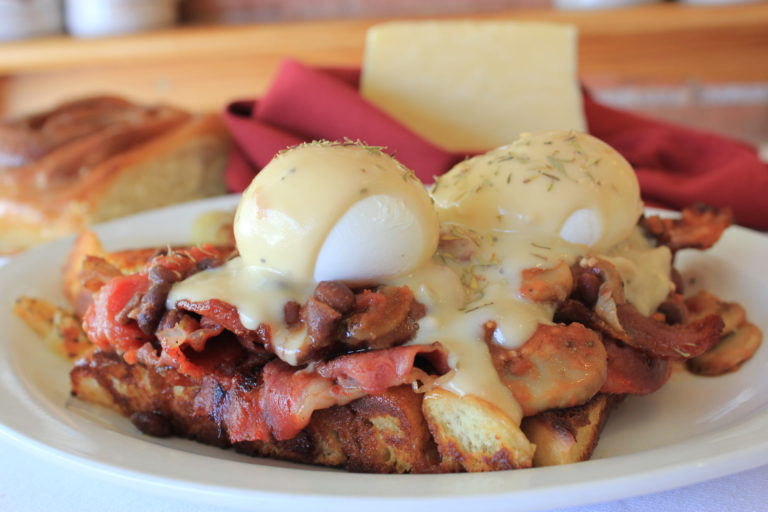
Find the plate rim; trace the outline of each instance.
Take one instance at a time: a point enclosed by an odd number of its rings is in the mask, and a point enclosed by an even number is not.
[[[364,505],[377,511],[380,504],[406,506],[429,500],[430,504],[440,504],[449,510],[459,510],[462,503],[484,501],[486,509],[500,500],[525,498],[525,503],[515,502],[518,510],[536,510],[540,507],[572,506],[660,491],[695,483],[764,465],[768,457],[768,439],[746,446],[733,447],[734,436],[739,437],[739,431],[754,429],[759,432],[768,427],[768,410],[762,410],[756,416],[717,432],[719,438],[708,440],[710,448],[722,448],[722,453],[685,460],[686,455],[696,455],[697,449],[689,441],[671,445],[682,450],[673,457],[669,453],[669,446],[561,467],[527,469],[522,477],[504,478],[498,475],[519,473],[505,472],[474,474],[418,475],[380,475],[354,474],[355,478],[377,488],[375,493],[344,493],[332,486],[318,492],[289,495],[291,500],[331,503],[351,508]],[[95,459],[31,436],[8,424],[6,413],[0,411],[0,434],[23,445],[103,475],[110,475],[130,484],[149,486],[160,492],[169,490],[189,492],[192,485],[195,494],[219,504],[222,497],[232,504],[253,503],[254,498],[275,505],[287,498],[286,493],[281,490],[245,488],[241,485],[230,486],[165,475],[120,466],[113,460]],[[134,223],[164,215],[171,211],[199,210],[235,206],[238,195],[232,195],[186,203],[144,213],[95,226],[98,233],[109,232],[116,225]],[[72,236],[34,249],[14,258],[0,272],[0,283],[28,258],[41,257],[53,249],[67,247]],[[446,488],[443,495],[414,494],[406,495],[391,494],[392,483],[403,479],[410,479],[431,488],[436,485]],[[336,480],[349,480],[350,473],[335,471],[320,471],[308,468],[300,470],[326,483],[337,484]],[[541,484],[542,472],[565,478],[554,488],[574,490],[565,502],[544,494],[565,495],[570,493],[551,492],[553,486]],[[10,358],[0,358],[0,389],[6,392],[2,403],[9,399]],[[471,489],[458,489],[455,483],[476,483],[481,478],[502,484],[494,493],[482,486]],[[20,400],[25,393],[10,394],[17,408],[29,407],[29,414],[42,413],[33,400]],[[596,468],[602,469],[604,476],[596,480],[586,480],[568,475],[577,466],[581,473],[594,473]],[[615,464],[639,464],[645,470],[628,474],[613,471]],[[255,463],[249,467],[268,468],[276,473],[293,472],[297,469],[266,466]],[[768,245],[767,236],[745,228],[733,227],[751,236],[757,236]],[[0,336],[0,352],[9,350],[9,336]],[[606,482],[614,483],[597,498],[589,493],[590,489],[604,489]],[[127,437],[132,441],[169,450],[177,449]],[[519,484],[526,479],[530,485],[524,488],[508,488],[510,482]],[[202,455],[184,452],[196,460]],[[663,466],[652,468],[652,459]],[[231,460],[215,459],[229,465]],[[681,479],[680,472],[684,469],[687,476]],[[118,432],[110,432],[115,435],[126,437]],[[106,240],[108,248],[114,242]]]

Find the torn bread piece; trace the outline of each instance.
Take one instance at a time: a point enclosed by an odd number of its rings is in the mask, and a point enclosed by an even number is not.
[[[522,425],[522,430],[531,442],[536,444],[537,448],[532,462],[535,467],[567,464],[589,460],[598,442],[601,432],[614,408],[623,400],[623,395],[601,394],[592,398],[588,403],[579,406],[562,409],[555,409],[524,418]]]

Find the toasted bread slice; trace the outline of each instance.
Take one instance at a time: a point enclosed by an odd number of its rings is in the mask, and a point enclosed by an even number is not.
[[[535,446],[530,443],[517,424],[499,409],[481,399],[470,396],[460,396],[442,389],[436,389],[428,392],[424,399],[424,413],[445,465],[456,465],[466,471],[473,472],[523,468],[532,466]]]
[[[443,390],[434,390],[425,396],[406,386],[399,386],[379,395],[366,396],[347,405],[315,411],[309,426],[293,439],[282,441],[236,443],[235,449],[249,454],[312,464],[339,467],[352,471],[381,473],[483,471],[531,467],[534,449],[514,422],[494,407],[474,397],[461,397]],[[200,383],[168,368],[146,367],[140,364],[130,365],[111,352],[95,351],[76,364],[71,373],[73,394],[84,400],[109,407],[129,417],[140,430],[150,435],[175,435],[222,447],[231,446],[226,431],[212,414],[200,414],[198,397],[203,391]]]
[[[243,442],[235,445],[235,449],[249,454],[310,464],[339,467],[360,472],[392,473],[445,471],[421,411],[422,395],[405,386],[399,386],[380,395],[364,397],[347,405],[316,411],[309,426],[297,436],[287,441]],[[72,393],[81,399],[111,408],[131,418],[134,424],[145,433],[160,436],[175,435],[222,447],[231,446],[227,433],[213,415],[201,412],[197,400],[203,391],[200,382],[184,376],[169,368],[151,368],[138,364],[128,365],[121,357],[109,352],[95,351],[77,363],[71,373]]]
[[[85,352],[92,346],[82,329],[78,318],[70,312],[44,300],[23,296],[18,298],[14,305],[14,313],[22,319],[55,353],[70,358],[74,358]]]
[[[523,419],[522,429],[530,441],[536,444],[537,448],[533,460],[533,465],[537,467],[542,466],[559,465],[588,460],[597,444],[601,432],[612,410],[622,399],[621,395],[598,394],[584,405],[547,411]]]

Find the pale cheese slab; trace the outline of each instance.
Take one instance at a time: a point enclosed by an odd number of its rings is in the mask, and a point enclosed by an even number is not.
[[[577,74],[577,30],[573,25],[532,22],[428,21],[424,22],[391,22],[372,27],[367,35],[361,83],[363,96],[426,139],[448,150],[482,150],[510,143],[522,132],[550,129],[571,129],[584,131],[586,126]]]

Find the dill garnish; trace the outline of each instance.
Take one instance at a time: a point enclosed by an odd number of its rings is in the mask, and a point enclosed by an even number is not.
[[[491,188],[493,187],[493,183],[490,179],[486,178],[484,178],[480,184],[475,188],[473,192],[477,193],[484,189],[485,188]]]
[[[566,170],[563,164],[566,163],[573,163],[575,159],[566,159],[558,158],[553,155],[548,155],[547,159],[550,165],[564,176],[571,179]]]
[[[500,163],[506,161],[515,159],[515,154],[510,151],[506,153],[489,160],[488,164]]]
[[[465,313],[469,313],[480,309],[494,304],[494,302],[490,302],[480,305],[467,309],[459,309]]]
[[[354,146],[362,148],[378,156],[385,155],[386,146],[378,146],[370,145],[358,139],[356,141],[346,137],[340,141],[337,140],[333,141],[323,139],[307,142],[305,142],[284,148],[277,152],[275,156],[280,156],[296,148],[316,146],[321,147],[341,147]]]

